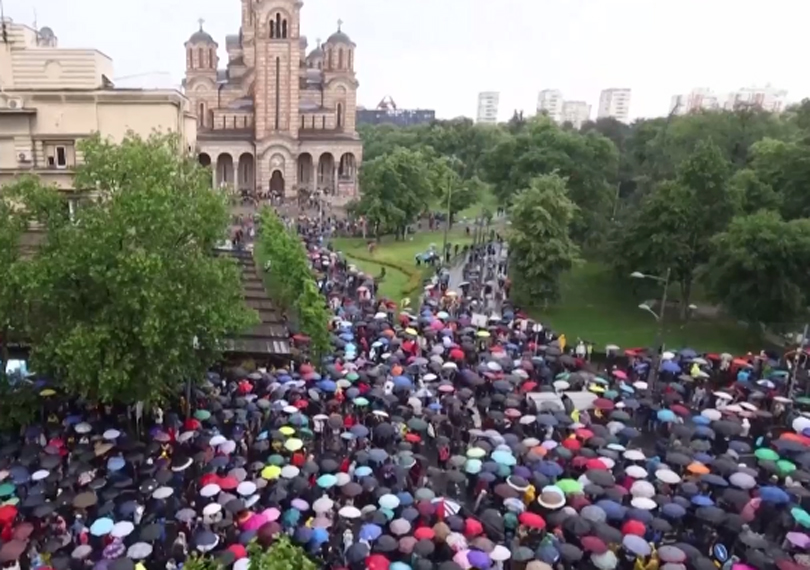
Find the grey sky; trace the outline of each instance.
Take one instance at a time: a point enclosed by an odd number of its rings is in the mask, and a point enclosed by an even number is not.
[[[391,95],[400,107],[435,108],[440,118],[475,114],[477,91],[500,90],[500,119],[505,120],[516,107],[533,113],[539,89],[560,88],[566,99],[583,99],[595,106],[602,87],[632,87],[632,116],[666,115],[671,95],[704,85],[721,92],[745,86],[770,84],[787,90],[790,102],[810,95],[810,78],[802,64],[806,48],[805,29],[810,10],[808,0],[510,0],[305,0],[301,27],[311,46],[334,31],[339,17],[357,46],[355,66],[360,84],[358,103],[372,108],[384,95]],[[224,35],[239,31],[240,0],[4,0],[6,15],[31,25],[35,6],[39,24],[53,27],[62,47],[94,47],[113,57],[117,77],[156,71],[170,72],[173,83],[179,83],[185,66],[184,42],[197,26],[197,18],[205,18],[205,28],[218,42],[224,60]]]

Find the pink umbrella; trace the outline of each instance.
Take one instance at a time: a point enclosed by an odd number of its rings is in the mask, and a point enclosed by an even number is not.
[[[756,568],[747,564],[741,563],[736,563],[732,566],[732,570],[757,570]]]
[[[741,518],[746,522],[750,522],[754,520],[757,511],[761,504],[762,499],[758,498],[754,498],[746,504],[743,508],[741,512]]]
[[[271,522],[265,517],[261,514],[256,514],[254,513],[243,523],[241,525],[242,530],[246,531],[257,530],[267,522]]]
[[[281,514],[277,508],[268,508],[261,513],[261,516],[265,518],[267,522],[272,522],[276,521],[280,518]]]

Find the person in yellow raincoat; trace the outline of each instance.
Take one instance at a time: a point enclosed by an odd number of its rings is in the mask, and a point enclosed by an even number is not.
[[[532,504],[535,499],[536,495],[536,490],[535,486],[530,484],[524,493],[523,499],[524,503],[527,507]]]
[[[565,334],[560,334],[558,338],[559,347],[562,354],[563,352],[564,354],[567,341]]]

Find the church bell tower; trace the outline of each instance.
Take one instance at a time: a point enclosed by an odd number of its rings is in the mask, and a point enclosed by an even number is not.
[[[255,71],[254,98],[256,139],[260,141],[275,136],[297,138],[298,134],[299,77],[300,47],[300,11],[303,3],[299,0],[252,0],[254,24],[252,38],[255,51]]]

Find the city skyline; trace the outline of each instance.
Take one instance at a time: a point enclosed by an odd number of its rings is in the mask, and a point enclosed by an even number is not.
[[[720,94],[748,85],[772,84],[788,91],[792,103],[810,94],[810,79],[797,72],[793,53],[799,53],[802,14],[810,9],[779,0],[767,12],[739,10],[739,1],[717,0],[709,5],[687,0],[668,6],[639,0],[618,0],[608,5],[590,0],[548,5],[522,0],[508,0],[509,26],[492,26],[492,14],[484,0],[447,0],[439,5],[417,0],[405,10],[366,0],[304,0],[310,17],[303,30],[313,46],[318,35],[327,36],[340,18],[354,41],[365,47],[356,64],[366,70],[358,92],[358,104],[370,109],[386,93],[394,97],[402,108],[435,108],[438,118],[476,117],[475,94],[489,89],[501,92],[499,120],[504,121],[515,109],[533,112],[538,91],[550,86],[561,90],[569,100],[583,100],[596,108],[601,90],[616,85],[632,88],[633,98],[630,118],[667,115],[671,94],[683,93],[696,86],[707,85]],[[79,0],[69,3],[55,0],[5,0],[5,14],[18,22],[33,24],[35,7],[39,26],[52,26],[64,47],[96,47],[114,58],[116,78],[136,76],[118,84],[137,87],[140,82],[179,86],[184,70],[183,56],[173,48],[184,41],[199,17],[206,20],[206,30],[220,39],[240,25],[234,12],[238,0],[182,0],[171,3],[149,0],[134,4]],[[723,59],[723,66],[710,53],[722,53],[727,45],[737,45],[756,33],[758,42],[777,46],[777,50],[751,50],[744,57]],[[696,43],[682,42],[681,31],[687,27],[707,41]],[[562,24],[544,27],[538,40],[534,23],[552,20]],[[527,69],[524,55],[538,51],[544,54]],[[668,26],[655,26],[663,10],[668,14]],[[218,56],[225,59],[225,46],[220,44]],[[795,16],[786,20],[781,15],[789,11]]]

